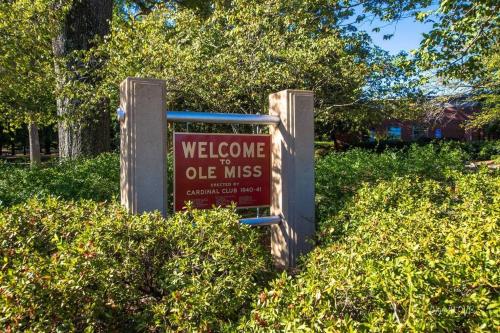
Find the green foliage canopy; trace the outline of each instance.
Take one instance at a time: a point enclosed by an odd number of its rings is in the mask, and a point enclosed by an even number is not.
[[[416,57],[421,69],[429,71],[446,82],[458,81],[459,88],[482,103],[483,113],[476,119],[472,121],[472,127],[481,127],[500,123],[499,99],[500,89],[499,59],[500,45],[500,15],[498,15],[500,8],[498,1],[490,0],[465,1],[461,0],[445,0],[440,2],[437,11],[423,11],[417,14],[416,18],[421,21],[433,22],[433,29],[425,35],[419,49],[416,53]]]
[[[0,2],[0,33],[2,37],[2,43],[0,43],[0,123],[13,129],[29,122],[42,123],[49,123],[55,119],[55,101],[54,97],[55,85],[51,42],[56,30],[60,18],[66,7],[62,6],[54,6],[54,1],[40,0],[33,1],[17,0]]]
[[[395,98],[417,93],[418,89],[407,84],[411,65],[401,57],[392,57],[372,45],[367,34],[356,30],[352,22],[354,11],[350,4],[336,1],[266,1],[260,2],[240,0],[231,2],[215,0],[208,11],[174,4],[158,4],[146,15],[125,15],[121,10],[114,16],[112,31],[102,48],[94,50],[108,59],[103,76],[108,78],[100,93],[109,96],[117,104],[117,86],[125,76],[155,77],[167,80],[169,109],[208,110],[218,112],[266,113],[269,94],[284,89],[307,89],[315,92],[318,121],[327,127],[337,122],[360,123],[387,116],[379,111],[384,108],[380,102],[385,98]],[[394,108],[386,113],[399,111],[403,108]]]

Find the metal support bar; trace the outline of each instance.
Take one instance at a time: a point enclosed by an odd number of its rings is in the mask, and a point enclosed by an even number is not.
[[[252,226],[261,226],[276,225],[281,223],[281,216],[268,216],[266,217],[245,218],[239,220],[240,223]]]
[[[280,118],[277,116],[268,115],[248,114],[224,113],[192,112],[194,111],[167,111],[167,122],[193,122],[214,123],[237,124],[276,125],[280,123]]]

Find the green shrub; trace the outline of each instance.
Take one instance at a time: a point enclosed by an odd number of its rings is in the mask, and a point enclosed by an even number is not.
[[[19,165],[0,161],[0,206],[7,206],[24,202],[33,197],[43,198],[52,195],[67,199],[92,199],[97,201],[112,200],[118,197],[119,189],[119,158],[117,154],[106,153],[93,158],[63,161],[34,168],[24,165]]]
[[[464,142],[452,141],[446,144],[462,150],[466,152],[470,155],[470,159],[475,160],[488,160],[492,159],[496,155],[500,155],[500,140],[488,140],[484,141],[478,141]]]
[[[229,209],[220,209],[180,213],[166,220],[155,214],[131,216],[116,204],[100,204],[90,201],[76,203],[50,198],[43,202],[32,200],[25,204],[3,209],[0,213],[0,257],[2,261],[0,272],[0,331],[60,332],[65,331],[213,331],[242,315],[269,270],[267,252],[261,248],[258,231],[249,227],[240,226],[233,211]]]
[[[491,159],[495,156],[500,154],[500,140],[495,140],[497,141],[485,141],[484,143],[479,150],[478,157],[479,159],[483,159],[486,160]]]
[[[408,175],[412,175],[444,181],[453,170],[462,170],[468,157],[467,153],[449,144],[436,145],[430,144],[425,146],[412,145],[405,151],[386,151],[379,154],[360,149],[354,149],[341,153],[334,153],[316,160],[316,196],[317,218],[320,222],[342,209],[363,183],[370,183],[374,184],[380,181]]]
[[[499,269],[500,229],[500,179],[484,171],[476,174],[455,175],[452,182],[443,182],[415,177],[402,177],[375,185],[365,184],[358,192],[352,205],[330,219],[330,227],[344,229],[343,237],[335,238],[306,257],[303,271],[294,278],[286,274],[274,281],[271,288],[261,293],[251,315],[238,328],[245,331],[363,331],[496,331],[500,324]]]
[[[233,210],[189,211],[165,220],[157,215],[129,216],[116,203],[66,202],[62,199],[115,200],[119,188],[119,164],[117,155],[105,154],[92,159],[69,161],[33,169],[4,163],[0,163],[0,260],[0,331],[235,331],[253,331],[392,330],[445,331],[491,330],[500,327],[498,257],[499,249],[500,184],[497,172],[464,173],[464,162],[473,155],[459,143],[444,143],[376,153],[359,149],[329,155],[316,161],[316,184],[320,247],[305,258],[297,276],[285,275],[273,281],[270,289],[259,293],[272,275],[266,250],[262,249],[259,231],[238,225]],[[252,314],[248,315],[251,300],[256,302]],[[33,197],[48,198],[44,201],[28,200]]]

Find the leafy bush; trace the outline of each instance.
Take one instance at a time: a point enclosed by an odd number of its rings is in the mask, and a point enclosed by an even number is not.
[[[405,151],[411,147],[418,146],[424,147],[431,144],[437,147],[444,146],[451,148],[458,149],[469,155],[470,159],[477,160],[487,160],[491,159],[495,156],[500,155],[500,140],[463,141],[458,141],[450,139],[446,140],[420,139],[412,142],[394,141],[383,140],[374,142],[363,142],[345,145],[339,144],[337,148],[332,142],[322,141],[316,141],[315,146],[317,155],[322,156],[329,152],[338,151],[345,151],[348,149],[361,149],[372,152],[382,153],[386,151],[392,151],[396,150]]]
[[[3,209],[0,213],[0,256],[3,260],[0,271],[0,330],[48,332],[63,331],[212,331],[239,317],[246,308],[269,270],[267,252],[261,248],[258,231],[238,224],[236,215],[229,209],[206,210],[202,211],[193,210],[178,214],[166,220],[155,214],[131,216],[115,204],[100,204],[90,201],[76,203],[50,198],[43,202],[32,200],[25,204]]]
[[[333,239],[307,256],[303,271],[294,278],[286,274],[273,282],[271,288],[261,293],[251,315],[238,328],[245,331],[350,331],[354,330],[373,331],[452,331],[497,330],[500,324],[499,274],[500,223],[500,182],[498,176],[483,171],[475,174],[455,175],[452,182],[440,182],[415,176],[398,178],[375,185],[364,184],[357,193],[352,206],[347,207],[329,220],[332,234],[337,227],[343,230],[343,237]]]
[[[24,202],[33,197],[43,198],[52,195],[67,199],[92,199],[98,201],[111,200],[117,198],[119,191],[119,155],[110,153],[100,155],[94,158],[64,161],[57,163],[45,165],[36,168],[4,162],[0,162],[0,205],[7,206]]]
[[[487,141],[483,141],[463,142],[454,142],[454,145],[458,146],[469,154],[471,159],[476,160],[488,160],[493,159],[495,155],[500,155],[500,140],[491,140]]]
[[[363,149],[353,149],[346,152],[331,154],[316,160],[316,192],[317,218],[320,222],[339,211],[365,182],[373,184],[377,182],[407,175],[414,175],[439,180],[446,179],[452,170],[463,170],[468,155],[464,151],[449,144],[436,145],[431,144],[424,146],[413,145],[405,151],[393,151],[389,150],[378,154]]]
[[[238,225],[236,216],[231,210],[189,211],[165,220],[157,215],[129,216],[116,203],[66,202],[62,199],[115,200],[119,189],[118,155],[107,154],[91,159],[65,162],[35,169],[0,163],[0,244],[0,331],[218,331],[223,330],[262,331],[377,330],[466,331],[476,329],[493,330],[500,325],[498,264],[500,200],[500,184],[497,171],[465,172],[463,163],[471,157],[461,142],[421,146],[413,145],[401,151],[387,150],[379,154],[357,149],[316,159],[316,184],[320,247],[304,258],[297,277],[285,274],[273,281],[270,289],[260,292],[272,276],[267,253],[262,247],[259,231]],[[251,300],[256,301],[252,314],[248,315]],[[32,197],[48,198],[44,201],[27,200]]]

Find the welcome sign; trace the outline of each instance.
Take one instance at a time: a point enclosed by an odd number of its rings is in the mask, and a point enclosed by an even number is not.
[[[191,201],[194,207],[199,209],[210,208],[214,206],[226,206],[234,202],[239,207],[250,207],[269,206],[271,201],[271,135],[231,134],[185,133],[174,133],[174,207],[176,211],[182,210],[186,202]]]
[[[276,266],[284,268],[295,267],[298,257],[312,248],[310,240],[316,232],[315,221],[314,142],[314,94],[310,91],[287,89],[269,95],[269,114],[265,115],[233,113],[229,114],[187,111],[165,111],[167,96],[166,81],[162,80],[127,77],[120,85],[120,106],[118,116],[120,123],[120,203],[132,214],[156,211],[168,217],[168,187],[170,155],[166,156],[169,134],[168,123],[241,124],[268,126],[270,135],[201,134],[193,133],[174,133],[174,208],[179,212],[189,200],[198,208],[209,208],[213,205],[224,206],[234,202],[240,207],[268,206],[270,216],[245,217],[239,223],[255,226],[275,225],[271,230],[271,250]]]

